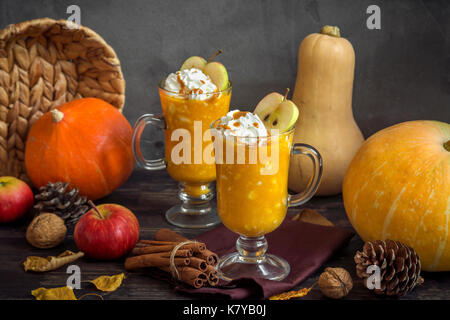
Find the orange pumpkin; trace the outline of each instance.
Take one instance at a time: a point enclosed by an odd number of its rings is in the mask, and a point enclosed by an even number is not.
[[[363,240],[390,239],[400,241],[414,248],[420,256],[423,269],[427,271],[450,271],[450,124],[436,121],[411,121],[392,126],[380,131],[369,138],[355,155],[346,172],[343,184],[343,199],[348,218]]]
[[[52,182],[60,181],[68,182],[70,187],[75,187],[79,189],[79,193],[93,200],[101,198],[111,193],[127,180],[133,170],[135,162],[131,147],[132,128],[123,115],[107,102],[96,98],[83,98],[65,104],[45,114],[33,124],[28,135],[25,151],[25,166],[30,179],[37,188]]]

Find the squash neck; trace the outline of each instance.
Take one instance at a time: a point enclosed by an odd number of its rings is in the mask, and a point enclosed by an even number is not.
[[[445,142],[443,146],[444,146],[444,150],[445,148],[449,153],[450,151],[450,140],[446,141],[448,142]]]
[[[340,38],[340,30],[337,26],[333,26],[325,25],[327,26],[323,26],[320,31],[321,34],[327,35],[335,37]]]
[[[64,119],[64,113],[58,110],[58,109],[54,109],[50,111],[52,118],[54,123],[57,123]]]

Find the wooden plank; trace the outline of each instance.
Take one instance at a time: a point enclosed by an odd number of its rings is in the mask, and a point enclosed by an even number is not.
[[[49,287],[64,286],[68,276],[64,267],[58,270],[43,274],[27,273],[23,271],[22,263],[28,255],[55,255],[67,249],[77,250],[71,235],[61,245],[56,248],[45,250],[36,249],[27,244],[24,236],[28,219],[0,226],[0,299],[32,299],[30,291],[42,286]],[[115,192],[96,203],[117,203],[127,207],[136,214],[140,222],[142,238],[152,238],[157,229],[164,227],[170,228],[190,238],[202,233],[208,229],[190,230],[173,227],[167,223],[164,217],[165,211],[173,205],[179,203],[177,196],[178,187],[176,182],[171,179],[165,171],[150,172],[137,169],[123,186]],[[115,292],[106,295],[104,299],[194,299],[199,298],[174,292],[170,284],[153,278],[145,272],[138,272],[128,273],[123,285]],[[342,250],[319,270],[297,288],[307,287],[315,283],[324,268],[330,266],[337,266],[346,268],[351,274],[354,280],[354,288],[345,299],[380,299],[364,287],[361,281],[356,277],[353,259],[354,253],[362,247],[363,241],[356,235],[347,247]],[[402,299],[450,299],[450,272],[444,273],[424,273],[425,283]],[[75,262],[80,266],[82,273],[82,289],[75,292],[77,296],[90,292],[96,292],[88,281],[102,275],[111,275],[124,272],[123,261],[105,262],[92,261],[84,258]],[[346,216],[340,195],[333,197],[317,197],[311,200],[305,207],[315,209],[336,225],[346,228],[352,228]],[[325,299],[317,287],[302,299]],[[287,215],[291,217],[299,212],[301,208],[290,208]],[[86,299],[96,299],[96,297],[86,297]]]

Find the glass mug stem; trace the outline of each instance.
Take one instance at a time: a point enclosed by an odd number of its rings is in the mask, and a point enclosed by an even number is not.
[[[176,226],[186,228],[203,228],[213,226],[219,224],[220,220],[215,209],[211,204],[214,194],[214,184],[210,182],[208,183],[194,183],[180,182],[178,196],[183,203],[170,208],[166,213],[166,217],[167,221]],[[166,130],[166,123],[163,116],[149,114],[145,114],[138,119],[134,127],[132,139],[132,146],[134,155],[139,166],[149,171],[167,169],[166,160],[162,158],[149,160],[144,157],[141,150],[141,138],[145,128],[147,125],[152,126],[162,131]]]

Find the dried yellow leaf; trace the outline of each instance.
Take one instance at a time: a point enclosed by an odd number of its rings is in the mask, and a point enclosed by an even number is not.
[[[37,300],[77,300],[72,288],[67,286],[63,287],[61,287],[48,289],[42,287],[31,291],[31,293],[36,299]]]
[[[298,220],[300,221],[318,225],[327,226],[334,226],[334,224],[323,216],[318,212],[314,210],[307,208],[303,209],[296,215],[291,219],[294,221]]]
[[[91,281],[96,287],[99,290],[108,292],[115,291],[121,285],[123,280],[125,276],[124,273],[123,273],[112,276],[101,276]]]
[[[83,252],[74,253],[74,252],[67,250],[61,254],[57,256],[49,256],[45,258],[37,256],[31,256],[27,257],[26,261],[23,263],[25,271],[44,272],[54,270],[64,265],[72,262],[85,255]]]
[[[314,286],[314,285],[309,288],[303,288],[297,291],[290,291],[275,295],[269,298],[271,300],[288,300],[294,298],[298,298],[306,296],[309,292]]]

